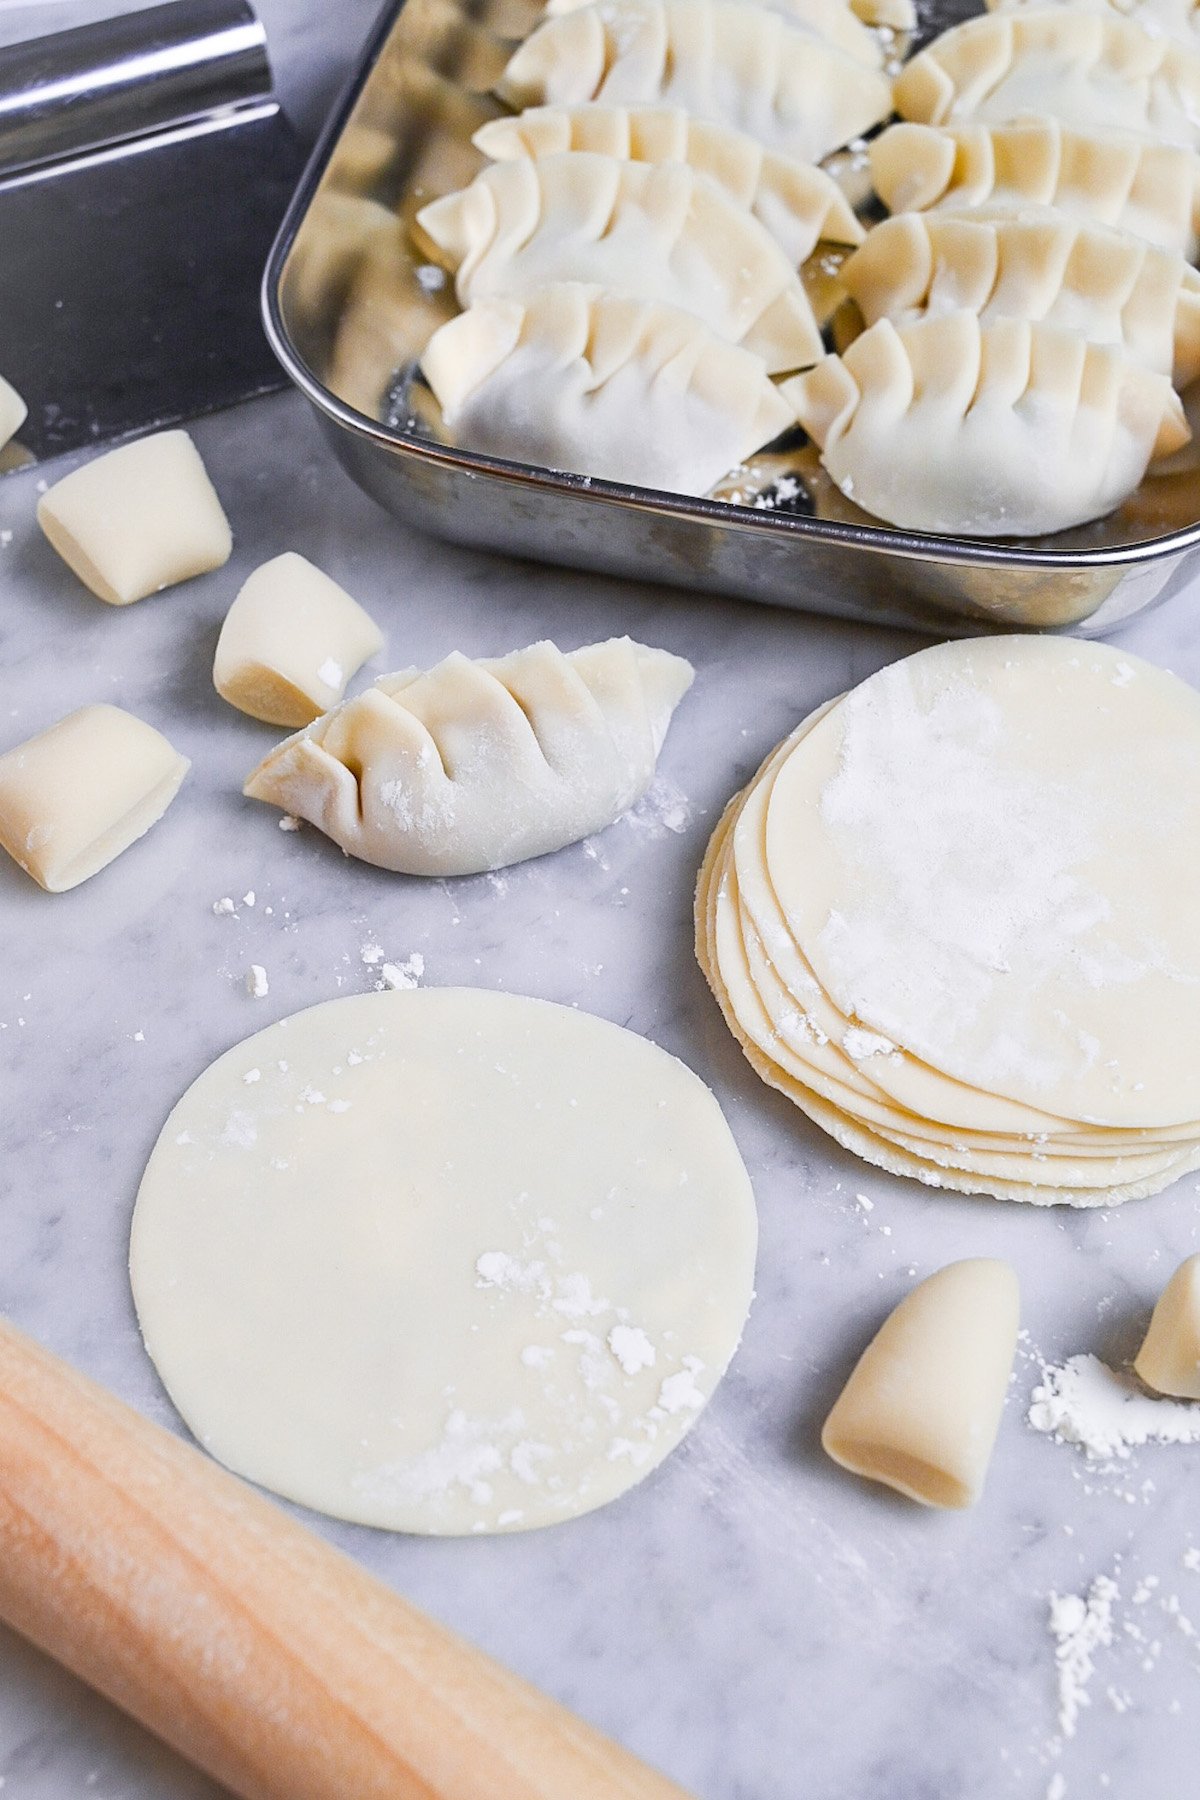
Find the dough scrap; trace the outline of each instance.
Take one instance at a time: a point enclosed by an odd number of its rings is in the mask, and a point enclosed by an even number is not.
[[[23,398],[4,377],[0,377],[0,450],[6,447],[24,423],[28,415],[28,408]]]
[[[1185,387],[1200,374],[1200,274],[1177,253],[1147,243],[1134,235],[1069,217],[1051,208],[1012,210],[982,206],[967,212],[906,213],[882,222],[842,266],[839,276],[869,326],[885,316],[898,325],[963,310],[974,312],[985,325],[1004,318],[1044,322],[1082,333],[1090,343],[1120,345],[1136,363],[1171,378],[1176,389]]]
[[[971,1259],[948,1265],[918,1285],[893,1311],[862,1355],[822,1429],[822,1445],[830,1457],[848,1470],[892,1487],[924,1505],[964,1509],[979,1500],[995,1441],[1015,1354],[1019,1315],[1018,1278],[1009,1264],[994,1259]]]
[[[972,120],[1005,124],[1026,115],[1050,115],[1070,125],[1128,130],[1191,149],[1200,148],[1200,50],[1149,30],[1114,11],[1044,5],[974,17],[938,36],[903,68],[894,87],[895,109],[902,117],[936,125]]]
[[[556,850],[610,824],[639,799],[649,786],[673,712],[695,676],[686,660],[622,637],[565,654],[546,641],[499,659],[472,661],[456,652],[428,673],[410,669],[387,677],[278,746],[249,777],[244,792],[315,824],[348,853],[383,868],[427,877],[479,873]]]
[[[139,1190],[130,1246],[133,1290],[146,1345],[175,1403],[204,1446],[238,1472],[310,1507],[385,1529],[444,1534],[526,1529],[576,1516],[615,1498],[657,1466],[694,1422],[735,1351],[751,1297],[757,1222],[749,1180],[716,1100],[686,1067],[641,1037],[571,1008],[486,991],[433,989],[361,996],[316,1006],[237,1045],[196,1081],[167,1120]]]
[[[978,123],[936,127],[907,121],[891,126],[870,143],[872,183],[891,213],[939,208],[1051,206],[1066,214],[1123,229],[1150,242],[1177,251],[1193,264],[1200,249],[1200,154],[1104,126],[1072,126],[1052,117],[1030,117],[1008,124]]]
[[[1162,1394],[1200,1401],[1200,1253],[1185,1260],[1175,1272],[1156,1304],[1147,1334],[1134,1363],[1135,1372],[1150,1387]]]
[[[761,358],[718,337],[691,313],[657,303],[634,300],[576,283],[536,289],[526,300],[483,299],[435,332],[420,365],[441,406],[444,425],[455,443],[474,451],[620,482],[688,494],[705,495],[723,476],[793,424],[791,409],[771,382]]]
[[[622,105],[676,104],[698,119],[733,127],[771,148],[813,163],[879,124],[892,110],[891,83],[882,75],[802,30],[776,12],[738,0],[606,0],[541,23],[512,56],[496,91],[515,111],[546,104],[569,105],[595,100]]]
[[[782,385],[799,421],[821,449],[821,461],[843,493],[864,509],[894,525],[941,534],[1012,538],[1052,533],[1105,516],[1137,489],[1150,463],[1180,448],[1191,439],[1183,408],[1167,377],[1134,363],[1118,346],[1090,344],[1082,333],[1018,318],[983,325],[974,312],[958,311],[898,326],[883,318],[852,342],[841,357],[832,355]]]
[[[125,605],[224,565],[233,549],[230,527],[200,456],[187,432],[179,429],[154,434],[98,456],[59,481],[38,500],[37,519],[51,545],[90,591],[108,604]]]
[[[0,846],[47,892],[65,892],[93,876],[150,829],[171,803],[190,765],[158,731],[136,717],[110,704],[97,704],[80,709],[0,757]]]
[[[460,305],[492,297],[527,299],[547,284],[577,282],[694,312],[715,333],[760,355],[771,372],[800,368],[816,360],[822,352],[821,334],[797,271],[763,225],[716,186],[685,164],[631,162],[590,152],[571,152],[487,165],[468,187],[433,201],[418,212],[414,228],[421,247],[453,271]]]
[[[743,132],[692,117],[680,106],[622,106],[595,103],[531,108],[519,115],[491,120],[476,132],[472,141],[489,159],[504,160],[588,151],[639,162],[681,161],[715,182],[732,200],[749,209],[798,268],[822,240],[855,245],[864,239],[864,229],[838,184],[821,167],[765,148]]]
[[[320,569],[295,552],[286,552],[258,567],[245,582],[225,618],[217,644],[213,675],[217,692],[232,705],[251,716],[276,725],[296,727],[307,725],[342,698],[347,682],[367,659],[381,651],[384,639],[377,625],[356,601]]]

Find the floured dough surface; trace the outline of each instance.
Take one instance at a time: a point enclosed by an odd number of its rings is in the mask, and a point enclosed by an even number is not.
[[[657,1466],[692,1425],[735,1351],[751,1298],[757,1220],[748,1177],[716,1100],[689,1069],[637,1035],[567,1007],[481,990],[447,989],[375,994],[323,1004],[276,1024],[228,1052],[194,1083],[165,1124],[138,1193],[130,1251],[134,1296],[147,1347],[176,1405],[203,1445],[234,1470],[288,1497],[343,1519],[436,1535],[525,1529],[576,1516],[615,1498]]]

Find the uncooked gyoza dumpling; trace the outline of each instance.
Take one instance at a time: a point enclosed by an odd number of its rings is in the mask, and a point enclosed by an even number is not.
[[[879,38],[866,28],[845,0],[752,0],[772,11],[777,12],[804,31],[826,42],[867,67],[877,69],[883,65],[883,50]],[[594,0],[547,0],[544,12],[546,17],[559,17],[579,10]]]
[[[1050,114],[1069,124],[1134,130],[1190,148],[1200,148],[1200,51],[1151,32],[1111,11],[1088,11],[1053,5],[975,17],[941,35],[904,67],[895,84],[895,108],[903,117],[932,124],[966,121],[1009,122],[1025,114]]]
[[[1049,208],[1016,212],[983,208],[967,212],[905,213],[882,222],[842,267],[839,276],[869,325],[886,316],[898,324],[965,309],[977,313],[984,325],[1003,318],[1044,321],[1081,332],[1090,342],[1123,345],[1135,362],[1170,376],[1181,389],[1200,374],[1200,274],[1178,255],[1111,228],[1078,221]]]
[[[783,387],[801,423],[821,448],[823,462],[842,491],[875,516],[911,529],[971,536],[1031,536],[1053,532],[1103,516],[1137,488],[1151,459],[1179,449],[1190,437],[1181,405],[1167,378],[1136,365],[1118,348],[1088,344],[1082,336],[1058,327],[1009,319],[983,328],[974,313],[958,312],[898,328],[884,318],[855,340],[842,357],[832,356]]]
[[[853,245],[863,241],[864,229],[836,181],[818,166],[771,150],[732,128],[695,119],[679,106],[633,107],[585,103],[573,106],[531,108],[519,115],[492,120],[475,132],[473,143],[492,160],[507,161],[522,157],[538,159],[571,151],[587,151],[641,163],[682,162],[714,181],[727,195],[758,218],[797,267],[806,260],[821,240]]]
[[[1068,4],[1081,9],[1110,10],[1132,19],[1150,32],[1164,33],[1193,45],[1200,41],[1200,7],[1195,0],[987,0],[989,10],[1009,12],[1033,4]]]
[[[498,297],[480,301],[435,332],[422,357],[422,369],[440,404],[445,425],[455,444],[475,451],[616,481],[698,495],[793,423],[792,411],[767,376],[762,359],[717,337],[694,315],[663,304],[629,299],[575,283],[539,289],[524,301]]]
[[[483,872],[556,850],[610,824],[641,797],[650,783],[673,712],[694,678],[688,661],[622,637],[565,654],[546,641],[498,659],[473,661],[455,652],[431,671],[406,670],[386,677],[280,744],[249,777],[243,792],[316,825],[349,854],[387,870],[436,877]]]
[[[1052,117],[1028,117],[1010,124],[967,124],[941,127],[905,122],[887,128],[870,145],[871,175],[877,193],[891,212],[962,207],[1048,205],[1073,215],[1124,229],[1194,260],[1200,245],[1200,158],[1195,151],[1106,128],[1067,125]]]
[[[516,51],[496,88],[501,98],[516,110],[544,104],[568,105],[594,100],[615,104],[670,104],[683,106],[694,117],[735,127],[767,146],[813,162],[875,126],[892,111],[891,83],[877,70],[871,69],[763,7],[736,0],[600,0],[565,16],[544,21]]]

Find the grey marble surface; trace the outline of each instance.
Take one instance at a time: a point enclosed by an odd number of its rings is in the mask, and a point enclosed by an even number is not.
[[[704,1800],[1174,1799],[1194,1783],[1200,1650],[1179,1619],[1200,1621],[1196,1504],[1200,1448],[1148,1449],[1106,1476],[1023,1423],[1038,1354],[1128,1356],[1169,1269],[1200,1245],[1196,1180],[1115,1213],[1044,1212],[938,1196],[859,1166],[754,1079],[723,1027],[690,952],[693,875],[720,806],[809,707],[919,644],[910,637],[503,562],[438,546],[386,519],[333,466],[299,400],[286,395],[201,423],[195,431],[233,520],[238,545],[228,569],[123,612],[100,606],[58,564],[33,525],[37,472],[0,483],[0,751],[81,703],[110,698],[163,727],[195,765],[180,800],[145,842],[73,894],[47,897],[0,858],[0,1310],[155,1419],[180,1428],[139,1343],[124,1269],[130,1209],[141,1168],[166,1111],[219,1051],[296,1007],[372,985],[359,949],[376,938],[396,962],[420,950],[428,983],[479,983],[573,1002],[652,1036],[701,1072],[724,1104],[754,1180],[763,1224],[757,1301],[734,1369],[680,1451],[641,1487],[607,1510],[544,1533],[484,1541],[422,1541],[309,1520],[398,1589],[657,1763]],[[388,664],[429,663],[451,649],[493,654],[548,634],[566,647],[625,631],[691,657],[699,676],[670,733],[653,799],[596,840],[492,878],[420,885],[347,862],[311,831],[280,833],[273,814],[240,798],[241,779],[273,734],[223,706],[208,680],[217,626],[241,578],[285,547],[305,552],[364,601],[388,629]],[[865,1338],[915,1278],[956,1256],[1007,1255],[1021,1272],[1027,1332],[986,1498],[967,1516],[931,1515],[841,1474],[819,1452],[819,1423]],[[217,1790],[39,1655],[0,1630],[1,1800],[199,1800]],[[1060,1738],[1048,1595],[1083,1591],[1101,1573],[1118,1580],[1114,1643],[1101,1647],[1075,1737]],[[1124,630],[1120,641],[1200,684],[1200,594]],[[303,93],[330,85],[332,28],[314,6],[263,5],[291,28],[276,55]],[[251,961],[268,969],[270,995],[250,1000],[242,980]],[[216,917],[212,902],[254,889],[255,905]],[[338,9],[351,36],[369,8]]]

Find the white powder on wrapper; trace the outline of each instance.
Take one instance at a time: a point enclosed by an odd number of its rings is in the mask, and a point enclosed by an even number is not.
[[[1042,1380],[1034,1390],[1026,1419],[1035,1430],[1082,1449],[1090,1462],[1107,1462],[1128,1459],[1133,1448],[1150,1443],[1200,1443],[1200,1405],[1150,1398],[1134,1377],[1115,1371],[1088,1353],[1071,1357],[1063,1365],[1043,1365]]]

